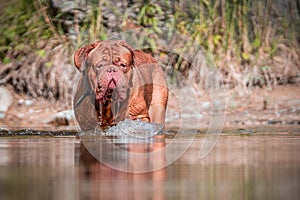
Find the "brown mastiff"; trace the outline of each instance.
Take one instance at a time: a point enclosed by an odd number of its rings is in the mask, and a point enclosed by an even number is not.
[[[168,96],[168,91],[166,81],[161,68],[152,56],[141,51],[132,49],[128,44],[123,41],[112,40],[98,42],[88,45],[76,51],[74,57],[74,63],[77,68],[82,74],[74,99],[74,109],[76,118],[82,130],[94,130],[98,125],[102,128],[113,125],[125,119],[130,119],[134,120],[138,119],[149,122],[164,124],[166,107]]]

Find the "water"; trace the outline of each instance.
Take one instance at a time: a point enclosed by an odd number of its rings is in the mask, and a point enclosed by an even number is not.
[[[81,140],[74,136],[70,137],[24,136],[13,137],[1,136],[0,141],[0,199],[72,199],[216,199],[300,199],[300,138],[299,134],[270,133],[232,134],[226,133],[221,136],[213,151],[203,159],[199,160],[199,147],[204,139],[201,135],[197,136],[190,148],[186,151],[182,157],[167,167],[152,172],[135,174],[117,171],[99,162],[89,154],[86,148],[82,145]],[[169,137],[165,139],[153,140],[149,142],[118,142],[119,147],[127,151],[140,152],[154,151],[171,143],[179,148],[187,141]],[[153,165],[152,161],[147,159],[129,160],[129,165],[137,166],[144,165]],[[164,155],[155,157],[155,163],[162,163],[169,158]],[[109,156],[119,156],[113,152],[109,152]]]
[[[112,127],[108,128],[108,130],[104,131],[97,129],[94,134],[100,134],[108,136],[129,136],[143,138],[147,138],[155,135],[161,132],[163,128],[163,125],[152,123],[148,123],[140,120],[136,120],[125,119],[125,120],[120,122],[116,125]],[[82,136],[86,135],[82,132]]]

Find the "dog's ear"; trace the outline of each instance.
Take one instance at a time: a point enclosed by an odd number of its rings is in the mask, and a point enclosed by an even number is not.
[[[120,45],[126,48],[130,51],[132,58],[132,66],[134,66],[134,62],[135,56],[134,50],[130,45],[125,42],[126,41],[121,40],[119,43]]]
[[[101,45],[101,42],[97,42],[90,44],[79,49],[75,52],[74,57],[74,63],[77,69],[81,72],[83,71],[82,66],[82,64],[85,60],[90,52],[99,45]]]

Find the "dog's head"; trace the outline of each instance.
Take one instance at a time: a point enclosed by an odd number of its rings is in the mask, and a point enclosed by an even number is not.
[[[132,68],[134,64],[134,51],[128,44],[123,41],[101,41],[86,46],[81,48],[75,52],[74,59],[74,63],[78,70],[88,77],[89,83],[96,96],[96,100],[101,103],[111,98],[118,101],[124,101],[127,97],[127,93],[130,81],[132,74]]]

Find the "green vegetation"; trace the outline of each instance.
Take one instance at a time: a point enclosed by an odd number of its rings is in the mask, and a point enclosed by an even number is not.
[[[30,47],[30,49],[38,49],[38,42],[41,40],[46,40],[50,39],[54,35],[47,23],[45,23],[45,19],[43,16],[46,12],[45,8],[43,9],[42,7],[37,9],[37,2],[34,0],[23,0],[21,1],[14,1],[6,7],[1,15],[0,22],[0,58],[2,62],[6,63],[10,60],[14,59],[13,55],[8,55],[9,50],[14,50],[20,53],[22,52],[26,54],[27,48],[25,47]],[[18,55],[21,56],[21,54]]]
[[[111,33],[137,27],[151,27],[147,33],[148,37],[140,38],[141,42],[150,49],[155,50],[157,39],[153,35],[162,34],[161,27],[168,27],[190,37],[198,44],[202,46],[218,65],[225,78],[225,83],[233,87],[239,86],[246,87],[253,85],[270,85],[299,82],[300,54],[300,6],[297,1],[289,0],[285,1],[275,0],[201,0],[184,1],[180,0],[136,0],[114,1],[103,0],[77,1],[64,1],[58,6],[49,0],[17,0],[8,2],[0,9],[0,60],[2,64],[0,70],[0,84],[8,83],[19,89],[22,77],[18,77],[18,81],[7,77],[13,70],[26,70],[26,66],[9,68],[5,66],[28,57],[34,56],[33,62],[39,62],[37,73],[42,70],[56,70],[56,64],[53,60],[56,55],[63,47],[71,58],[73,51],[84,44],[97,40],[107,39]],[[186,74],[189,68],[182,67],[182,59],[178,58],[173,64],[174,70],[178,70]],[[48,92],[34,92],[30,93],[40,95]],[[65,95],[58,95],[59,91],[55,96],[59,98]],[[51,87],[45,87],[44,90],[51,90]],[[35,89],[27,87],[27,91]],[[20,90],[25,91],[23,85]],[[69,92],[71,88],[63,90]]]

